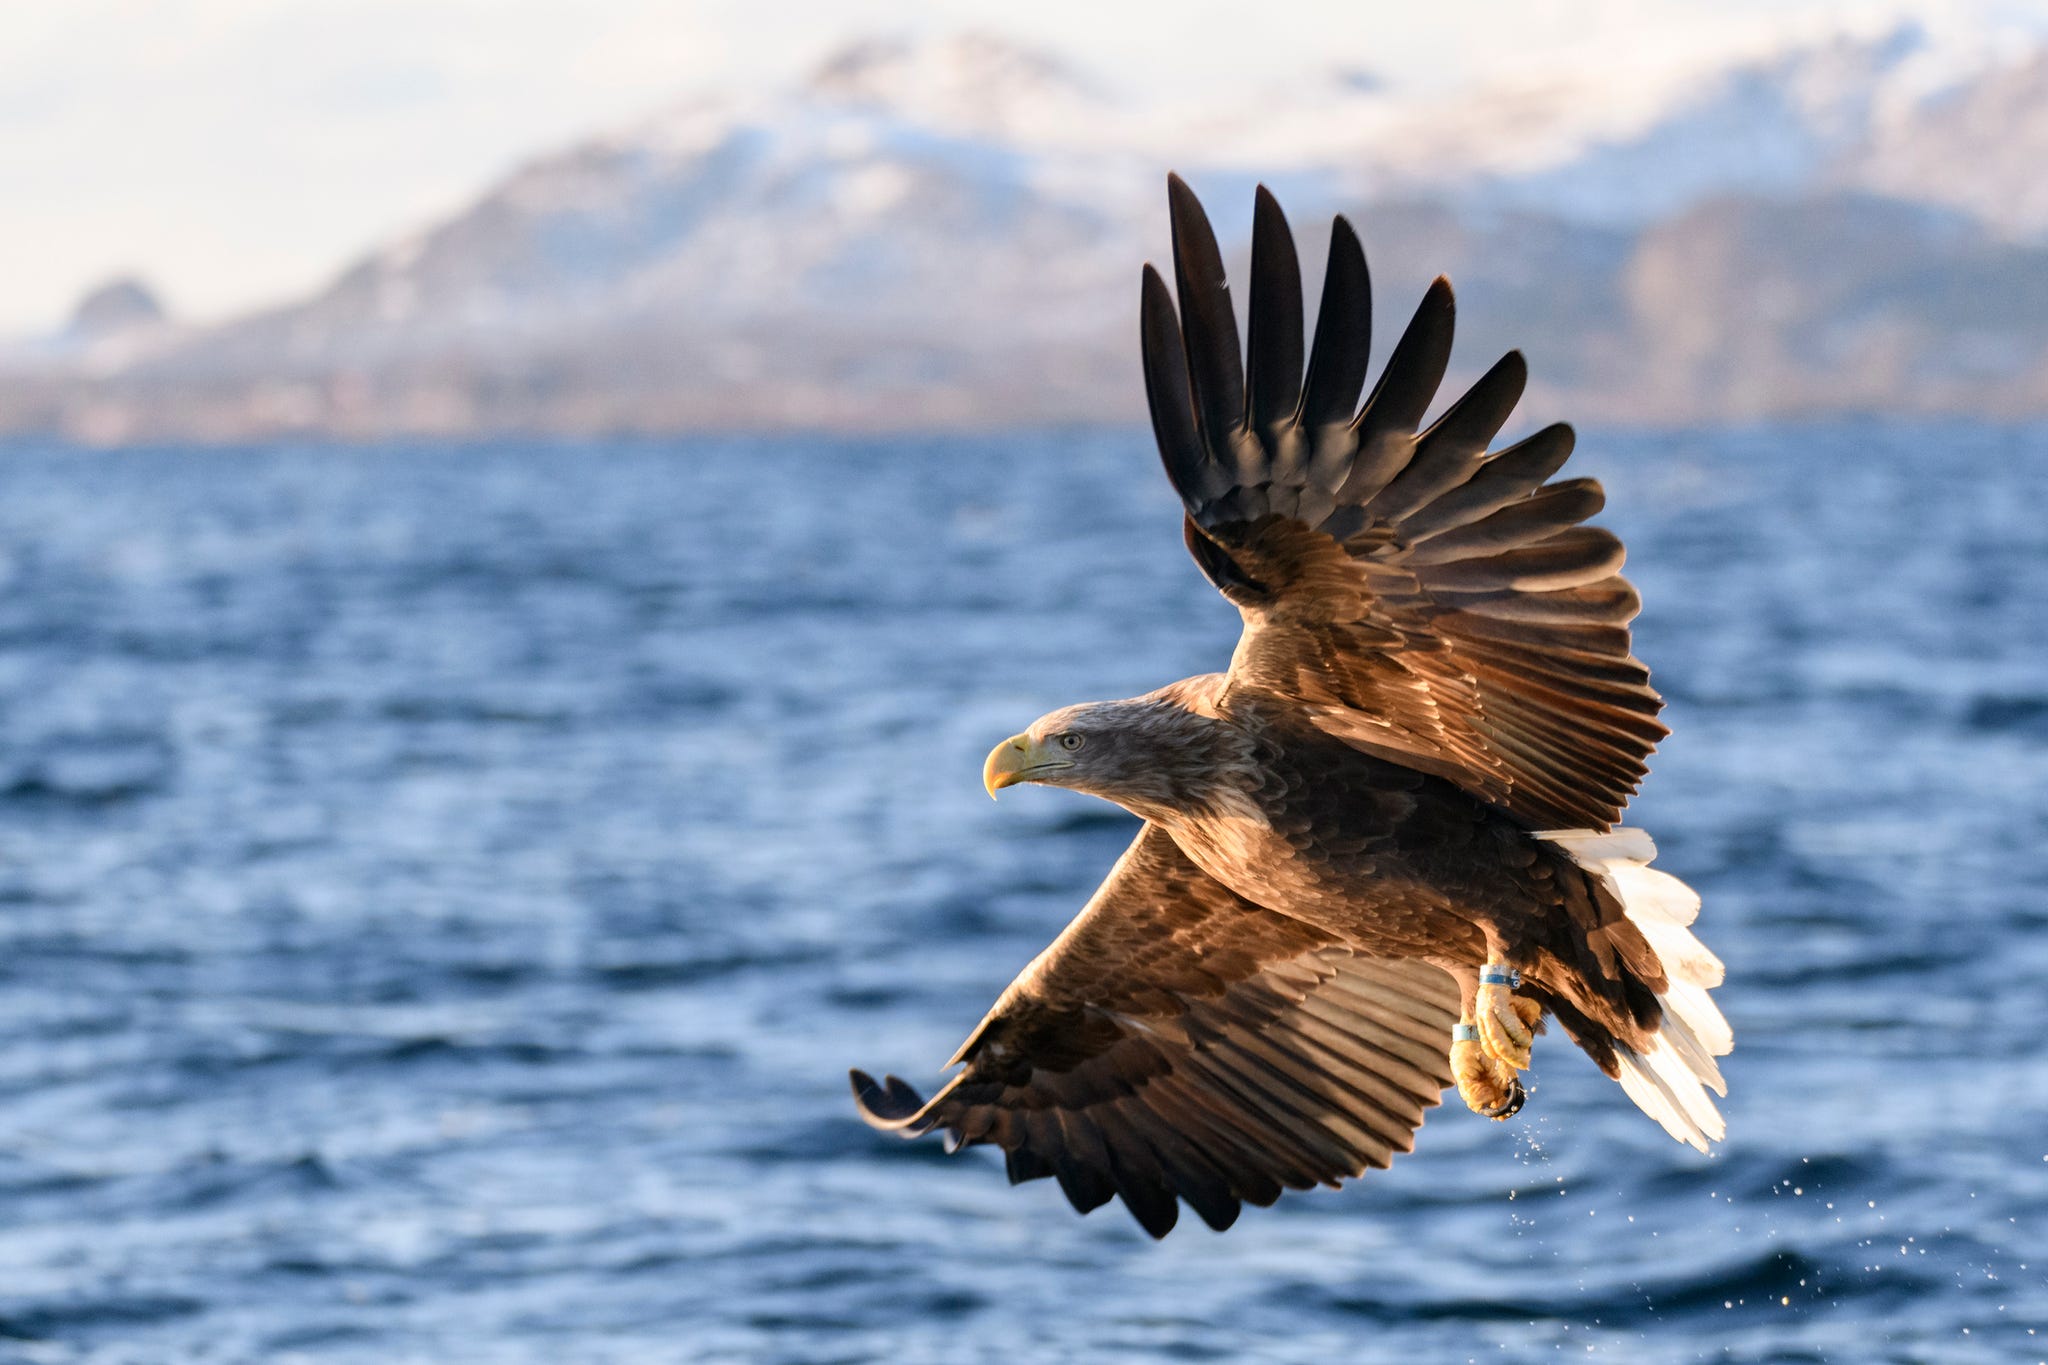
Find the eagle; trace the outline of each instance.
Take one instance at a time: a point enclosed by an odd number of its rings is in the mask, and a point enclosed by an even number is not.
[[[1552,1021],[1670,1135],[1703,1151],[1726,1132],[1715,1102],[1733,1033],[1709,995],[1724,968],[1690,931],[1700,897],[1657,869],[1649,836],[1617,823],[1666,727],[1629,629],[1639,607],[1616,535],[1586,524],[1605,504],[1595,479],[1556,478],[1575,441],[1561,423],[1489,452],[1526,385],[1526,362],[1512,351],[1424,427],[1451,353],[1455,302],[1447,279],[1432,282],[1365,402],[1371,311],[1367,261],[1351,224],[1335,219],[1312,344],[1306,345],[1300,259],[1280,206],[1262,185],[1256,195],[1244,350],[1212,226],[1188,185],[1168,177],[1175,290],[1146,264],[1140,306],[1143,370],[1153,428],[1195,564],[1243,617],[1227,671],[1177,681],[1141,697],[1060,708],[995,747],[983,770],[988,792],[1032,782],[1094,794],[1140,817],[1143,827],[1077,917],[1009,986],[948,1064],[962,1068],[927,1101],[903,1080],[850,1073],[861,1115],[883,1131],[1002,1148],[1012,1184],[1051,1176],[1083,1214],[1117,1197],[1154,1238],[1174,1228],[1182,1201],[1217,1231],[1288,1190],[1338,1185],[1403,1153],[1448,1084],[1476,1114],[1502,1120],[1522,1108],[1533,1037]]]

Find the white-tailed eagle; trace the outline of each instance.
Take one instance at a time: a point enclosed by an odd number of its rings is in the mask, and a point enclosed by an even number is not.
[[[1213,1228],[1229,1227],[1242,1207],[1388,1165],[1453,1082],[1476,1113],[1503,1118],[1520,1108],[1532,1037],[1550,1017],[1668,1133],[1703,1150],[1725,1127],[1706,1089],[1727,1093],[1716,1061],[1733,1037],[1706,991],[1721,982],[1722,964],[1688,930],[1700,901],[1681,881],[1650,869],[1651,840],[1615,825],[1665,727],[1628,627],[1638,607],[1616,536],[1585,524],[1604,504],[1593,479],[1554,479],[1574,441],[1560,424],[1488,453],[1523,389],[1527,367],[1511,352],[1423,429],[1451,351],[1454,306],[1448,281],[1434,281],[1362,407],[1370,325],[1370,283],[1357,235],[1336,219],[1313,344],[1305,347],[1300,264],[1284,216],[1262,187],[1254,223],[1248,346],[1243,354],[1216,241],[1195,195],[1175,176],[1169,184],[1178,301],[1152,266],[1142,274],[1142,352],[1152,420],[1193,559],[1244,618],[1228,671],[1179,681],[1146,696],[1056,710],[995,748],[984,769],[988,790],[1031,781],[1097,794],[1142,817],[1145,826],[1080,915],[1009,987],[952,1060],[964,1068],[927,1102],[901,1080],[852,1073],[859,1109],[878,1128],[1003,1148],[1012,1181],[1052,1176],[1083,1213],[1119,1194],[1146,1231],[1164,1236],[1184,1201]]]

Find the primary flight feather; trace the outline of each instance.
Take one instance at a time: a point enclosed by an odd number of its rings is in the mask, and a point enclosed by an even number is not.
[[[1356,234],[1336,220],[1313,343],[1305,348],[1299,260],[1283,214],[1263,187],[1257,194],[1245,354],[1214,236],[1194,193],[1170,176],[1175,288],[1147,265],[1140,294],[1144,373],[1155,433],[1194,560],[1245,621],[1230,667],[1132,699],[1065,707],[996,747],[984,770],[989,792],[1027,781],[1088,791],[1136,813],[1146,824],[1079,916],[1010,986],[952,1060],[964,1068],[927,1102],[901,1080],[851,1076],[862,1115],[882,1129],[1001,1147],[1013,1182],[1051,1176],[1083,1213],[1117,1196],[1154,1237],[1173,1228],[1182,1201],[1218,1230],[1251,1204],[1388,1165],[1451,1083],[1475,1112],[1501,1119],[1521,1108],[1531,1037],[1549,1017],[1670,1134],[1703,1150],[1725,1130],[1712,1098],[1733,1036],[1708,994],[1723,968],[1688,929],[1700,901],[1682,882],[1652,869],[1649,837],[1615,825],[1665,727],[1627,626],[1638,608],[1617,537],[1584,524],[1604,503],[1593,479],[1552,480],[1572,450],[1571,429],[1556,425],[1490,454],[1527,378],[1522,357],[1511,352],[1423,430],[1450,354],[1455,306],[1448,280],[1432,284],[1362,407],[1370,338],[1370,280]]]

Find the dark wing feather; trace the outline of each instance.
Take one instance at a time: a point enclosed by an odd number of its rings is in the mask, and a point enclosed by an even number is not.
[[[943,1129],[956,1144],[990,1143],[1004,1149],[1012,1182],[1051,1176],[1084,1214],[1117,1194],[1153,1237],[1172,1229],[1182,1200],[1215,1229],[1229,1227],[1244,1202],[1268,1206],[1286,1189],[1335,1184],[1412,1148],[1412,1134],[1451,1079],[1447,1057],[1460,994],[1449,975],[1424,963],[1370,958],[1352,952],[1318,929],[1247,902],[1198,870],[1163,831],[1148,824],[1074,923],[1007,989],[953,1060],[966,1066],[927,1103],[902,1081],[852,1073],[856,1100],[870,1124],[911,1137]]]
[[[1347,220],[1340,216],[1333,221],[1330,249],[1300,418],[1308,431],[1334,424],[1348,424],[1355,412],[1369,367],[1371,320],[1369,272],[1359,240]]]
[[[1186,538],[1196,562],[1246,619],[1230,681],[1302,704],[1320,727],[1359,748],[1449,779],[1534,827],[1610,827],[1637,786],[1664,727],[1654,719],[1663,704],[1632,652],[1628,625],[1640,603],[1620,571],[1624,548],[1612,534],[1582,524],[1602,508],[1600,485],[1587,478],[1548,483],[1571,451],[1571,429],[1555,425],[1491,456],[1486,450],[1520,397],[1528,373],[1519,353],[1504,357],[1427,429],[1420,428],[1449,363],[1455,308],[1447,280],[1433,282],[1363,408],[1351,414],[1364,373],[1371,296],[1357,239],[1339,219],[1298,417],[1274,418],[1299,358],[1299,313],[1268,297],[1299,271],[1283,218],[1262,192],[1254,240],[1252,354],[1241,363],[1214,241],[1193,195],[1175,179],[1172,196],[1184,332],[1161,279],[1148,273],[1143,337],[1155,428],[1165,465],[1187,509]],[[1250,407],[1233,426],[1222,425],[1246,370],[1254,377]]]
[[[1302,288],[1298,258],[1286,220],[1273,196],[1262,186],[1258,188],[1254,226],[1254,272],[1251,291],[1248,357],[1255,363],[1248,380],[1246,420],[1254,431],[1296,421],[1302,396],[1303,335]]]
[[[1203,209],[1185,183],[1176,176],[1168,178],[1177,286],[1188,341],[1187,348],[1198,414],[1213,446],[1228,438],[1225,434],[1243,426],[1244,382],[1236,323],[1219,250]]]

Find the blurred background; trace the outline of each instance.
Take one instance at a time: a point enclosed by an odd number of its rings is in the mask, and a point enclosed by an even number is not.
[[[0,253],[0,428],[96,443],[341,436],[947,428],[1137,420],[1130,362],[1137,261],[1162,254],[1161,173],[1176,167],[1208,196],[1225,237],[1247,236],[1251,184],[1269,181],[1312,243],[1333,211],[1357,215],[1391,323],[1440,271],[1461,286],[1472,372],[1512,344],[1531,352],[1540,416],[1659,423],[1876,412],[2014,418],[2048,406],[2048,211],[2038,155],[2048,132],[2048,11],[2038,4],[1614,3],[1480,0],[1414,16],[1367,6],[1152,6],[848,5],[602,5],[95,0],[12,15],[0,63],[0,167],[13,191]]]
[[[0,11],[0,1162],[0,1362],[865,1360],[2048,1361],[2048,1061],[2036,1045],[2048,946],[2048,8],[2005,1],[1355,5],[542,3],[538,0],[88,0]],[[1647,603],[1637,633],[1675,728],[1632,815],[1707,899],[1701,935],[1730,962],[1730,1141],[1710,1160],[1673,1145],[1567,1046],[1540,1043],[1531,1105],[1504,1127],[1444,1110],[1395,1170],[1154,1246],[1114,1206],[1082,1221],[1046,1183],[1011,1191],[996,1160],[871,1135],[852,1115],[848,1064],[927,1082],[997,993],[1082,903],[1134,829],[1111,807],[1035,789],[990,807],[977,782],[987,745],[1058,704],[1135,693],[1227,660],[1236,617],[1187,563],[1143,418],[1135,318],[1139,263],[1166,258],[1165,171],[1189,176],[1240,271],[1256,182],[1280,193],[1315,285],[1329,215],[1349,214],[1373,261],[1381,354],[1433,274],[1456,280],[1463,319],[1453,382],[1521,346],[1535,378],[1507,437],[1570,418]]]

